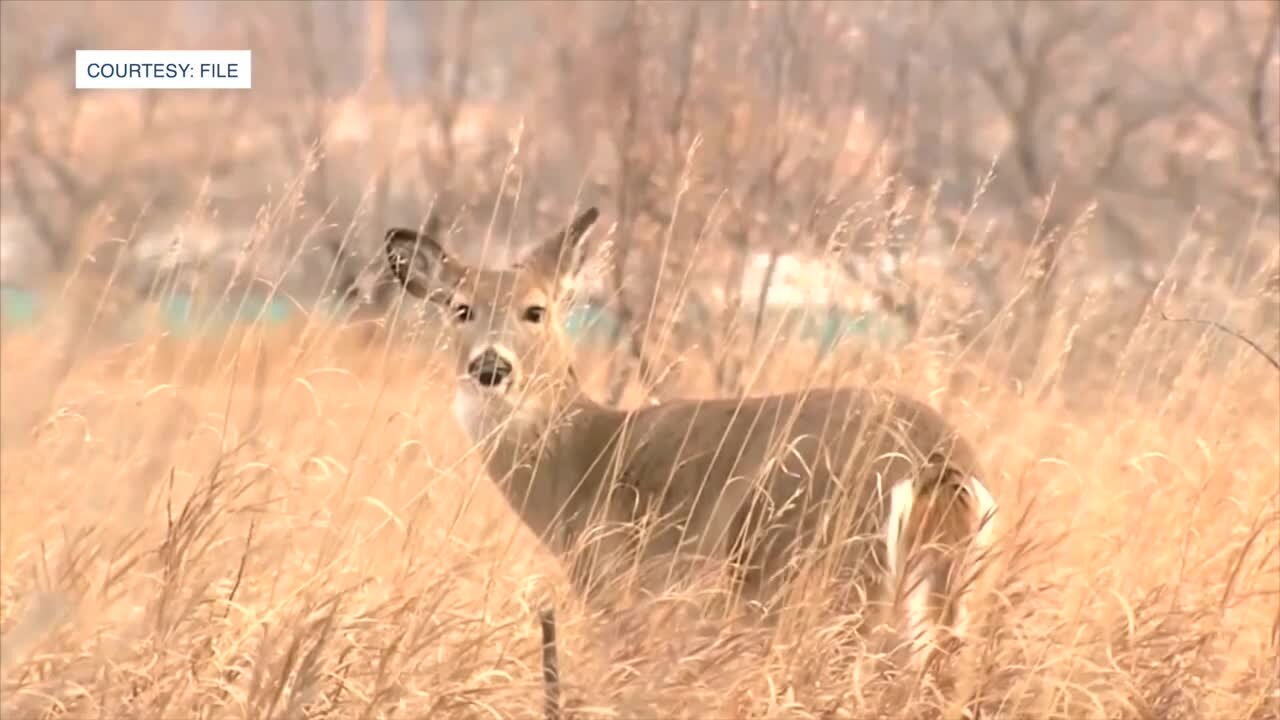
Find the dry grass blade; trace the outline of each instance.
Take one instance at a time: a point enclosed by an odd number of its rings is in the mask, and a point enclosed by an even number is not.
[[[1180,318],[1170,317],[1162,309],[1161,314],[1162,319],[1169,322],[1198,324],[1210,327],[1227,334],[1245,343],[1270,363],[1275,369],[1280,370],[1280,357],[1273,355],[1264,349],[1255,341],[1236,330],[1229,327],[1217,321],[1194,318]]]
[[[1080,720],[1280,719],[1280,454],[1276,434],[1280,391],[1280,203],[1280,3],[1243,0],[1137,3],[666,3],[140,2],[0,0],[0,718],[32,718],[706,720]],[[560,316],[581,393],[613,409],[860,385],[915,395],[970,438],[1000,511],[982,572],[956,572],[941,611],[953,613],[960,591],[976,600],[958,637],[938,638],[928,668],[903,668],[900,637],[873,615],[837,560],[864,552],[874,568],[881,535],[849,531],[840,512],[817,532],[831,556],[777,567],[800,577],[774,629],[753,624],[761,609],[733,595],[754,559],[745,541],[703,573],[621,559],[606,611],[583,602],[559,553],[663,538],[659,522],[627,522],[538,538],[484,470],[496,458],[516,471],[557,461],[547,432],[518,455],[501,442],[470,442],[453,401],[459,368],[445,319],[386,274],[385,228],[426,230],[468,265],[502,266],[591,206],[600,210],[576,286]],[[67,81],[77,48],[250,48],[253,88],[241,91],[78,91]],[[705,431],[725,461],[749,455],[802,478],[839,459]],[[815,495],[803,488],[759,503],[767,544]],[[622,506],[635,474],[621,451],[604,458]],[[696,454],[694,421],[669,454]],[[638,583],[648,572],[674,579],[659,590]],[[554,426],[573,428],[584,416],[567,410]]]

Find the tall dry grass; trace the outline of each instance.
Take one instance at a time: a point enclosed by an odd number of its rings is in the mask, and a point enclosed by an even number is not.
[[[841,618],[801,611],[774,636],[725,621],[695,633],[670,618],[699,601],[694,589],[641,599],[616,616],[593,616],[568,595],[563,575],[481,474],[480,462],[449,416],[450,382],[432,331],[401,312],[376,333],[330,325],[317,314],[283,331],[244,330],[216,341],[182,343],[156,333],[127,344],[94,344],[91,324],[45,324],[6,335],[3,344],[3,456],[0,460],[0,616],[4,717],[537,717],[541,711],[537,610],[550,600],[558,603],[565,704],[570,717],[954,717],[964,706],[1001,718],[1276,718],[1280,636],[1279,374],[1251,349],[1210,329],[1164,322],[1153,303],[1115,351],[1116,364],[1092,367],[1093,383],[1067,383],[1052,371],[1088,309],[1078,302],[1057,318],[1067,332],[1042,335],[1040,382],[1019,386],[999,376],[1003,351],[987,347],[980,356],[922,337],[898,351],[870,351],[851,345],[816,363],[811,347],[778,345],[750,372],[752,391],[796,387],[813,378],[897,386],[942,406],[980,447],[1002,509],[1001,553],[977,590],[981,609],[974,639],[929,676],[896,676],[841,638]],[[593,393],[605,392],[607,359],[587,363]],[[688,394],[714,394],[696,372],[684,375]],[[1246,298],[1266,281],[1256,277],[1238,286]],[[86,301],[67,292],[67,318]]]
[[[41,323],[0,339],[0,713],[5,718],[538,718],[542,701],[537,609],[556,603],[565,712],[573,718],[955,718],[963,707],[990,718],[1280,718],[1280,375],[1250,348],[1210,328],[1164,321],[1160,311],[1227,321],[1274,350],[1280,313],[1276,212],[1275,3],[1043,3],[1013,12],[1009,4],[897,3],[427,3],[420,22],[432,52],[426,87],[389,100],[375,84],[326,77],[354,67],[352,4],[219,3],[197,34],[170,3],[0,3],[4,211],[23,214],[53,258],[55,301]],[[694,632],[676,618],[704,606],[700,587],[644,598],[608,618],[579,606],[561,573],[482,475],[480,458],[452,422],[450,365],[431,326],[397,310],[342,327],[317,310],[282,329],[251,328],[206,341],[118,333],[116,319],[179,282],[127,257],[138,246],[192,245],[190,265],[226,260],[233,272],[312,299],[337,285],[333,249],[376,257],[383,223],[414,224],[437,204],[475,236],[493,222],[492,204],[523,194],[510,224],[519,229],[563,218],[571,200],[600,201],[619,268],[607,283],[638,330],[618,352],[582,351],[583,374],[596,397],[644,403],[659,378],[661,396],[797,388],[813,381],[878,384],[907,391],[944,410],[979,447],[1002,509],[1000,552],[978,588],[975,637],[928,676],[887,673],[876,654],[844,639],[847,618],[824,612],[824,597],[801,597],[776,636],[714,618]],[[847,343],[829,357],[722,312],[693,329],[670,321],[682,299],[732,284],[747,253],[839,248],[889,253],[907,273],[874,289],[917,314],[912,341],[889,351]],[[253,47],[256,71],[252,93],[69,93],[66,48],[97,47]],[[1091,281],[1122,265],[1158,268],[1123,292]]]

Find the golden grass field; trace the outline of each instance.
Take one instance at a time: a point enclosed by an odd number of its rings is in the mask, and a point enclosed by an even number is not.
[[[919,719],[1280,720],[1280,371],[1237,337],[1168,315],[1222,320],[1274,354],[1280,349],[1280,119],[1270,114],[1280,83],[1280,3],[871,3],[424,3],[410,16],[402,3],[4,2],[0,185],[9,237],[49,255],[42,297],[58,297],[37,325],[6,331],[0,343],[0,720],[484,719],[545,717],[539,610],[555,605],[565,719]],[[303,267],[283,293],[334,290],[335,249],[376,257],[386,224],[412,226],[438,207],[471,234],[532,235],[569,216],[572,204],[598,204],[617,270],[602,284],[660,324],[690,284],[726,293],[747,254],[893,251],[901,262],[885,286],[929,299],[912,340],[892,350],[845,345],[823,360],[801,341],[745,347],[741,331],[689,333],[651,364],[680,364],[660,394],[714,395],[727,385],[712,358],[733,355],[732,379],[758,393],[820,383],[870,383],[907,392],[941,409],[977,446],[1001,510],[997,553],[973,592],[978,611],[972,638],[928,673],[893,671],[874,645],[846,641],[849,622],[820,591],[797,595],[775,634],[716,617],[685,623],[711,605],[701,585],[630,600],[612,616],[588,611],[491,483],[450,412],[452,360],[431,339],[379,321],[352,328],[302,313],[290,327],[198,342],[149,331],[127,339],[113,329],[119,314],[176,278],[148,278],[169,248],[190,254],[182,262],[280,290],[291,262]],[[77,92],[68,84],[75,48],[254,48],[253,92]],[[582,352],[582,375],[600,401],[626,359]],[[418,84],[392,92],[395,66],[423,71]],[[622,403],[649,400],[633,378]]]
[[[841,618],[823,616],[821,597],[772,638],[725,624],[712,634],[682,631],[671,614],[698,599],[691,594],[642,599],[618,618],[591,617],[567,595],[560,573],[487,482],[447,409],[451,385],[430,347],[380,335],[367,344],[319,323],[267,339],[252,332],[202,347],[155,336],[121,347],[96,347],[51,325],[6,335],[3,346],[3,457],[0,463],[0,617],[4,718],[539,718],[542,695],[537,611],[548,598],[557,600],[565,713],[573,718],[953,718],[965,703],[991,718],[1276,718],[1280,700],[1275,651],[1280,641],[1279,374],[1249,347],[1201,326],[1167,323],[1149,310],[1115,366],[1099,367],[1088,397],[1046,381],[1037,393],[999,381],[993,357],[955,360],[916,343],[864,364],[852,356],[824,360],[820,375],[905,388],[940,406],[978,443],[1003,510],[1001,553],[984,579],[977,637],[931,677],[884,675],[871,657],[834,641]],[[799,348],[792,363],[781,348],[755,388],[783,388],[803,383],[810,367]],[[974,380],[957,388],[939,378],[965,368]]]

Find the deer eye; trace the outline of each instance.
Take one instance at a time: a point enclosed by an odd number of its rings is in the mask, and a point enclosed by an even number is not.
[[[459,323],[466,323],[471,321],[474,315],[471,306],[463,303],[457,303],[451,306],[452,315],[454,320]]]
[[[528,306],[523,313],[523,320],[532,323],[541,323],[544,318],[546,310],[545,307],[539,306]]]

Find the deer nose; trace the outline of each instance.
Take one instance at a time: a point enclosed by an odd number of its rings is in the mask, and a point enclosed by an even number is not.
[[[469,363],[467,370],[468,374],[483,386],[491,388],[500,385],[508,379],[513,372],[513,364],[492,349],[486,349]]]

